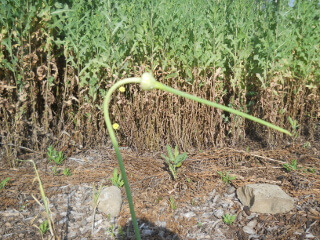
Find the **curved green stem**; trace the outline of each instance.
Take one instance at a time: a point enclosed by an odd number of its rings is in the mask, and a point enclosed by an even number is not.
[[[155,88],[175,94],[207,105],[226,111],[240,116],[259,123],[266,126],[274,129],[278,131],[289,135],[292,136],[292,134],[288,131],[282,128],[263,120],[248,114],[239,111],[210,101],[197,97],[181,91],[174,89],[163,84],[159,82],[155,82]]]
[[[129,79],[124,79],[115,83],[108,91],[105,97],[103,105],[104,116],[107,127],[109,134],[111,140],[117,156],[118,162],[124,183],[126,193],[129,205],[131,216],[136,238],[138,240],[142,239],[141,238],[137,221],[135,213],[134,208],[131,192],[124,165],[123,160],[121,155],[116,137],[112,125],[109,115],[109,105],[111,98],[112,93],[116,90],[122,85],[130,83],[140,83],[141,79],[142,78],[127,78]]]

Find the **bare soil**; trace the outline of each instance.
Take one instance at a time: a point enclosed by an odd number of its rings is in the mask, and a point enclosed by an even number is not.
[[[225,193],[231,186],[222,182],[216,171],[229,171],[231,175],[238,177],[230,184],[235,188],[251,183],[264,183],[277,184],[287,193],[295,199],[295,207],[290,213],[273,215],[267,214],[260,214],[255,217],[259,224],[260,239],[320,239],[320,155],[319,146],[314,143],[308,146],[301,144],[293,144],[273,150],[260,149],[247,142],[246,147],[213,149],[199,152],[188,153],[188,158],[179,169],[178,178],[175,182],[166,168],[160,152],[144,154],[138,153],[125,148],[121,150],[133,194],[136,213],[140,224],[144,222],[152,225],[157,228],[156,223],[161,222],[167,223],[165,229],[172,238],[162,238],[158,236],[150,236],[144,239],[192,239],[187,237],[191,230],[198,224],[196,218],[181,218],[177,220],[176,213],[180,209],[198,205],[204,202],[213,190],[221,194]],[[67,167],[72,170],[72,176],[65,176],[61,174],[55,177],[52,173],[53,164],[48,162],[45,157],[45,153],[32,153],[23,155],[24,159],[35,159],[46,194],[49,199],[54,199],[61,187],[79,185],[92,185],[104,181],[111,185],[109,179],[117,162],[113,149],[109,148],[100,149],[82,149],[73,152],[61,168]],[[10,181],[0,192],[0,213],[9,209],[14,209],[20,213],[25,208],[36,211],[36,202],[30,195],[40,198],[38,182],[34,181],[35,173],[30,163],[23,163],[15,169],[0,168],[0,180],[10,176]],[[12,236],[5,239],[41,239],[39,232],[29,221],[17,222],[12,218],[1,215],[2,234],[12,232]],[[228,226],[222,223],[226,239],[249,239],[249,235],[242,230],[249,220],[237,218],[233,225]],[[132,232],[132,228],[127,228],[130,218],[128,205],[125,199],[120,215],[117,219],[117,225]],[[299,170],[288,172],[281,166],[285,163],[289,163],[294,159],[298,160]],[[251,214],[249,210],[241,208],[235,209],[238,215]],[[170,196],[174,198],[177,209],[173,210],[168,203]],[[63,239],[68,239],[62,228],[58,228],[59,235]],[[80,236],[75,239],[96,239],[89,236]],[[273,227],[274,231],[265,231]]]

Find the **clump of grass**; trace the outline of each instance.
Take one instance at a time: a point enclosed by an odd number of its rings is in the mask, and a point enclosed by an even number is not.
[[[218,175],[220,176],[222,181],[227,184],[230,184],[232,180],[235,180],[236,178],[236,176],[232,176],[228,175],[231,173],[227,172],[223,171],[224,172],[220,171],[217,171]]]

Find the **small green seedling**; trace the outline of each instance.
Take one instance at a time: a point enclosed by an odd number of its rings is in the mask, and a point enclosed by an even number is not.
[[[170,197],[169,200],[170,206],[172,210],[176,210],[177,208],[177,206],[173,197]]]
[[[45,194],[45,193],[40,176],[38,171],[36,165],[33,160],[18,160],[20,161],[27,162],[31,162],[35,171],[36,176],[36,180],[37,180],[39,184],[39,188],[42,202],[42,204],[35,196],[31,195],[36,202],[43,208],[45,209],[45,214],[47,219],[38,227],[39,226],[35,226],[41,233],[43,232],[50,231],[52,237],[54,237],[56,233],[54,226],[54,222],[53,220],[51,211],[49,206],[49,201]],[[45,229],[49,229],[45,231],[44,231]],[[48,226],[48,227],[45,226],[49,225]]]
[[[70,169],[69,168],[65,168],[63,171],[63,175],[67,176],[71,176],[72,174]]]
[[[49,224],[48,220],[46,220],[42,222],[39,227],[39,230],[41,234],[45,234],[49,229]]]
[[[47,150],[47,152],[48,158],[50,162],[54,162],[59,165],[62,164],[65,159],[65,157],[62,151],[59,151],[59,152],[51,145],[50,145]]]
[[[117,234],[116,233],[116,226],[113,224],[112,224],[106,229],[106,233],[112,237],[114,239],[115,239]]]
[[[313,174],[316,173],[316,169],[312,167],[308,168],[307,167],[306,171]]]
[[[59,173],[59,171],[55,165],[52,169],[53,176],[54,175],[58,175]]]
[[[203,223],[201,222],[197,222],[197,225],[200,229],[203,225]]]
[[[114,168],[113,175],[112,179],[111,177],[110,179],[113,185],[117,187],[123,187],[124,183],[123,178],[122,180],[122,175],[120,172],[118,175],[118,171],[117,168]]]
[[[231,176],[230,177],[229,172],[227,172],[217,171],[217,172],[221,178],[221,179],[224,183],[229,184],[231,183],[231,181],[236,179],[236,176]]]
[[[284,167],[287,172],[294,171],[298,170],[298,167],[297,160],[292,160],[292,162],[290,163],[283,164],[283,169]]]
[[[228,225],[229,225],[233,224],[236,218],[236,215],[224,214],[222,217],[224,223]]]
[[[8,177],[6,178],[0,182],[0,190],[2,190],[9,181],[11,179]]]
[[[177,168],[181,167],[181,166],[183,162],[188,157],[186,153],[179,154],[178,147],[176,146],[174,150],[174,152],[172,152],[172,148],[168,145],[167,146],[168,156],[166,156],[163,154],[161,154],[169,168],[170,171],[174,179],[178,178],[177,177]]]
[[[311,143],[307,141],[308,142],[306,142],[301,146],[304,148],[310,148],[311,147]]]
[[[298,129],[300,125],[299,126],[298,121],[293,119],[289,116],[288,119],[291,126],[294,139],[296,139],[298,136]]]

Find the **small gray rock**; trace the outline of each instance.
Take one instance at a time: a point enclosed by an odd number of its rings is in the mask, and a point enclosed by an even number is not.
[[[257,224],[257,220],[255,219],[251,221],[245,226],[247,226],[251,228],[255,228]]]
[[[221,218],[223,216],[224,212],[222,209],[217,209],[213,211],[214,216],[218,218]]]
[[[182,215],[186,218],[190,218],[194,216],[195,216],[197,215],[193,212],[188,212]]]
[[[227,194],[229,194],[229,195],[235,192],[237,190],[232,186],[230,186],[227,190]]]
[[[121,208],[122,202],[121,191],[118,187],[114,186],[111,186],[106,188],[102,189],[99,197],[99,202],[97,207],[99,211],[107,216],[113,217],[117,217],[119,215]]]
[[[250,207],[250,211],[254,212],[263,213],[269,213],[273,214],[280,213],[284,213],[289,211],[293,208],[294,204],[294,200],[282,190],[279,186],[275,185],[267,184],[249,184],[244,186],[237,189],[237,195],[242,204]]]
[[[244,232],[248,234],[256,234],[255,230],[253,228],[246,226],[244,226],[243,229]]]
[[[156,221],[155,224],[156,226],[164,228],[166,227],[166,222],[164,221]]]
[[[142,235],[145,236],[151,236],[153,234],[153,230],[148,229],[144,229],[143,231],[142,229]]]

